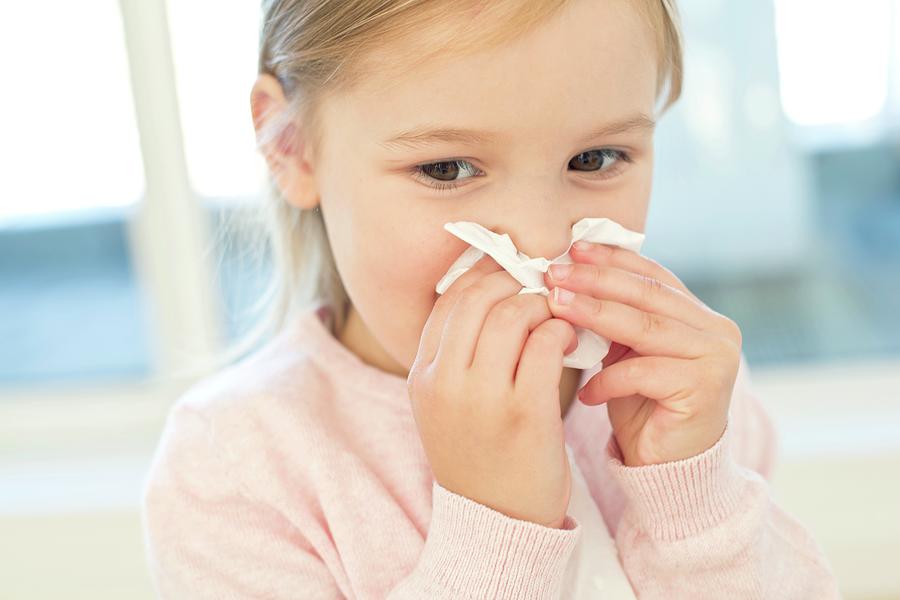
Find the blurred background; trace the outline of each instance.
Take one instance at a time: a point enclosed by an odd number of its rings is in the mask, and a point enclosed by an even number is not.
[[[254,259],[241,237],[223,236],[221,224],[231,211],[258,201],[265,176],[250,120],[249,89],[255,77],[259,2],[96,0],[84,3],[51,1],[0,3],[0,66],[6,83],[0,106],[0,600],[51,598],[152,598],[139,517],[140,488],[170,405],[193,380],[183,375],[251,324],[250,307],[265,286],[268,259]],[[654,192],[643,252],[671,268],[707,305],[739,322],[755,391],[764,400],[781,430],[780,455],[771,493],[814,533],[850,600],[900,599],[900,220],[900,0],[753,0],[680,0],[686,39],[685,96],[659,124]]]

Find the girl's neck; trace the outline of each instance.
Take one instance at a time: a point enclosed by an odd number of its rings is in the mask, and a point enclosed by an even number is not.
[[[347,310],[343,329],[335,333],[338,340],[365,363],[385,371],[406,378],[408,374],[408,370],[398,363],[387,353],[370,332],[351,303]]]

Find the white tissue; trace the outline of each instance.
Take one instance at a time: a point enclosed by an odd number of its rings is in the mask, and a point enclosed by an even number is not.
[[[445,223],[444,229],[471,245],[451,266],[436,286],[436,293],[441,294],[461,275],[474,265],[486,253],[524,286],[518,293],[538,293],[547,297],[550,292],[543,282],[543,276],[551,264],[567,264],[573,262],[569,254],[572,244],[579,240],[618,246],[638,253],[646,236],[642,233],[629,230],[609,218],[583,218],[572,226],[572,241],[564,253],[551,260],[542,257],[532,258],[517,250],[508,234],[497,234],[474,222],[462,221]],[[602,360],[608,352],[611,344],[609,340],[586,328],[575,326],[575,330],[578,340],[578,348],[563,358],[563,366],[578,369],[602,369]]]

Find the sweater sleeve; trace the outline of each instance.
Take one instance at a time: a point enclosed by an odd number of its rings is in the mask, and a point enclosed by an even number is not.
[[[742,352],[740,365],[735,383],[735,387],[729,412],[729,419],[733,426],[731,433],[730,444],[732,455],[738,463],[758,473],[767,480],[771,478],[777,458],[779,444],[777,432],[771,419],[761,400],[752,388],[752,383],[749,366]]]
[[[193,409],[176,405],[168,417],[158,450],[143,487],[142,519],[151,575],[160,599],[188,598],[230,600],[311,598],[330,599],[345,597],[336,580],[306,534],[266,504],[254,499],[222,458],[221,448],[216,449],[209,419]],[[433,517],[422,552],[413,570],[386,596],[392,600],[431,598],[437,600],[500,598],[559,599],[566,565],[582,531],[579,523],[569,515],[560,530],[512,518],[433,483]],[[391,557],[372,557],[373,562]]]
[[[416,568],[387,598],[391,600],[430,598],[437,600],[477,598],[559,599],[567,564],[581,534],[581,526],[574,517],[567,515],[560,530],[513,518],[444,488],[435,481],[433,485],[433,513],[425,545]]]
[[[177,404],[169,414],[157,452],[143,487],[142,518],[150,571],[158,596],[163,599],[233,600],[297,598],[302,590],[303,597],[325,600],[343,597],[335,580],[308,540],[297,532],[278,512],[252,499],[231,472],[214,445],[209,418],[192,409]]]
[[[765,476],[770,474],[775,433],[757,398],[749,393],[749,382],[744,380],[733,405],[725,431],[715,445],[698,455],[674,462],[636,467],[625,466],[615,437],[611,435],[605,451],[610,469],[626,496],[626,507],[615,536],[624,569],[639,599],[673,598],[824,599],[840,598],[837,583],[821,550],[806,529],[773,501]]]

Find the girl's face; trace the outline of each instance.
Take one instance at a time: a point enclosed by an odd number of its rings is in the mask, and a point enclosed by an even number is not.
[[[633,8],[618,0],[575,0],[554,18],[512,42],[490,50],[434,61],[388,79],[374,72],[350,93],[330,97],[322,106],[323,145],[313,175],[338,271],[357,314],[352,348],[383,369],[406,376],[414,360],[423,328],[437,298],[436,283],[469,245],[442,229],[446,221],[474,221],[500,234],[507,233],[519,250],[532,257],[556,257],[568,248],[573,224],[585,217],[607,217],[643,233],[651,189],[653,116],[656,102],[657,56],[653,33]],[[403,59],[405,47],[396,45],[383,55],[385,61]]]

